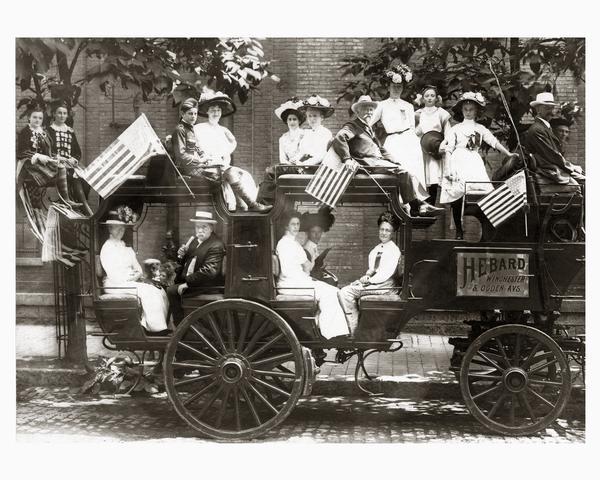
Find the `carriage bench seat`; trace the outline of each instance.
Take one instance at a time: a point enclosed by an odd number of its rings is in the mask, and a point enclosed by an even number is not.
[[[183,295],[182,302],[184,309],[189,308],[197,308],[207,304],[213,301],[224,299],[224,293],[201,293],[193,296],[189,296]]]
[[[402,301],[400,294],[384,294],[382,295],[365,295],[359,298],[361,303],[366,302],[398,302]]]

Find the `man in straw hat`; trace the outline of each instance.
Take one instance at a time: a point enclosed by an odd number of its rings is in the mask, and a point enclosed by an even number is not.
[[[559,140],[552,130],[550,122],[554,115],[554,110],[557,105],[551,92],[542,92],[537,95],[535,100],[529,103],[536,113],[535,120],[525,133],[523,140],[523,145],[534,158],[535,164],[531,166],[537,184],[548,184],[577,185],[585,181],[585,176],[581,167],[573,164],[565,159],[561,152]]]
[[[414,215],[423,216],[436,216],[442,214],[444,210],[430,205],[425,201],[429,196],[428,192],[415,176],[406,171],[401,165],[394,163],[390,155],[378,140],[370,126],[377,104],[369,95],[363,95],[351,107],[357,118],[344,124],[342,128],[335,136],[333,142],[333,149],[343,162],[353,159],[363,165],[374,167],[380,167],[387,173],[391,173],[397,176],[401,199],[401,203],[410,204]]]
[[[180,323],[184,316],[182,304],[182,295],[191,296],[209,291],[211,287],[222,286],[224,281],[222,274],[222,265],[225,252],[225,246],[221,239],[217,237],[213,230],[216,223],[211,212],[197,210],[195,217],[189,220],[195,224],[195,235],[190,238],[186,244],[181,246],[178,251],[179,262],[182,267],[177,276],[174,285],[170,286],[167,290],[173,321],[176,326]]]

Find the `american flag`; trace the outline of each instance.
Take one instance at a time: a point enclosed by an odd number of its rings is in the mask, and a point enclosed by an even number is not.
[[[105,198],[110,195],[153,155],[166,154],[165,150],[145,115],[141,114],[119,137],[86,168],[77,170],[78,175],[84,179],[101,197]]]
[[[345,191],[356,172],[356,169],[347,169],[337,154],[330,148],[323,161],[304,191],[330,207],[334,208],[338,200]]]
[[[505,221],[527,204],[527,198],[526,179],[524,171],[520,171],[508,179],[499,187],[487,195],[477,203],[494,227],[496,227]]]
[[[84,258],[87,254],[87,249],[83,248],[74,248],[64,243],[61,237],[60,217],[59,213],[64,215],[63,210],[69,210],[53,204],[49,207],[45,225],[45,229],[43,233],[42,262],[46,262],[57,261],[68,267],[72,267]]]

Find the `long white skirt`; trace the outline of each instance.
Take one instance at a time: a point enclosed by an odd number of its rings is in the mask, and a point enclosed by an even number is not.
[[[308,278],[292,283],[288,282],[278,283],[278,292],[282,294],[301,295],[312,295],[314,288],[314,293],[319,309],[316,317],[318,326],[322,336],[327,339],[342,335],[348,335],[350,332],[344,311],[338,299],[338,293],[339,289],[324,282]],[[293,288],[301,288],[304,290],[285,290],[286,287]]]
[[[491,183],[482,158],[478,152],[464,148],[456,148],[451,155],[449,163],[451,171],[455,171],[463,185],[462,190],[458,189],[450,191],[452,183],[442,182],[442,198],[441,203],[449,203],[463,197],[465,193],[488,193],[494,189]]]
[[[400,134],[388,135],[384,143],[384,147],[391,155],[396,163],[401,164],[406,170],[417,178],[422,185],[426,185],[424,159],[419,139],[413,130],[409,130]]]
[[[157,332],[167,329],[168,299],[165,291],[152,285],[139,282],[122,282],[116,284],[107,278],[105,282],[105,292],[111,294],[126,294],[135,295],[140,299],[143,311],[142,316],[141,323],[144,328],[151,332]],[[120,287],[111,291],[109,287]],[[127,286],[127,289],[122,288]]]

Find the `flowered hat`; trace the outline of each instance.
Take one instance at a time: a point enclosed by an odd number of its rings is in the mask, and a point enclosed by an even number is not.
[[[285,123],[287,123],[287,119],[288,115],[292,113],[298,116],[301,125],[305,119],[305,114],[300,110],[303,106],[303,102],[296,97],[292,97],[292,98],[281,104],[274,112],[277,117]]]
[[[318,213],[312,213],[304,212],[300,218],[301,222],[300,231],[305,232],[309,231],[314,226],[320,226],[324,232],[329,232],[335,221],[335,216],[331,213],[332,209],[326,205],[319,208]]]
[[[407,84],[411,82],[413,78],[413,74],[411,69],[407,65],[403,64],[398,64],[393,66],[384,73],[384,79],[394,84]]]
[[[377,225],[380,227],[381,223],[385,222],[389,223],[392,227],[394,231],[398,230],[400,226],[400,221],[396,215],[389,211],[386,211],[379,215],[377,222]]]
[[[481,108],[485,107],[486,104],[485,99],[481,93],[479,92],[468,91],[463,93],[459,98],[455,105],[452,108],[456,117],[460,119],[463,116],[462,111],[462,105],[466,102],[471,102],[477,105]]]
[[[109,211],[106,220],[99,223],[106,225],[113,225],[134,226],[137,222],[139,218],[138,214],[132,210],[129,206],[125,205],[121,205],[114,210]]]
[[[328,118],[334,113],[334,109],[328,100],[316,94],[311,94],[308,98],[304,100],[301,109],[302,112],[305,112],[308,107],[312,108],[317,109],[321,111],[324,118]]]
[[[208,117],[208,108],[213,105],[217,105],[221,107],[222,111],[222,118],[234,114],[237,108],[229,96],[221,92],[216,92],[213,90],[205,87],[200,97],[197,108],[198,108],[198,115],[205,117]]]

